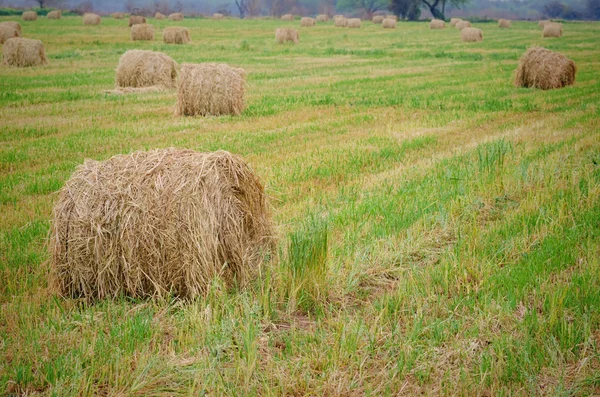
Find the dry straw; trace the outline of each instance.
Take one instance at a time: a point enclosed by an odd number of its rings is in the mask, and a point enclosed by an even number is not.
[[[445,23],[443,20],[437,19],[432,19],[430,22],[430,29],[441,29],[445,28]]]
[[[145,23],[143,24],[136,24],[131,27],[131,40],[136,41],[140,40],[143,41],[150,41],[154,40],[154,30],[153,26]]]
[[[538,27],[542,28],[542,29],[544,28],[546,24],[550,23],[550,21],[548,20],[540,20],[538,23]]]
[[[461,32],[461,38],[463,42],[479,42],[483,40],[483,34],[481,30],[477,28],[467,27],[468,28],[464,28]]]
[[[6,40],[17,37],[20,37],[21,35],[20,33],[14,26],[6,24],[0,24],[0,44],[2,44],[6,42]]]
[[[245,89],[245,73],[243,69],[231,67],[225,64],[208,63],[200,64],[183,64],[181,68],[178,83],[178,97],[176,114],[188,116],[199,115],[223,115],[227,114],[238,115],[245,109],[244,97]]]
[[[291,14],[286,14],[281,16],[281,20],[289,21],[293,21],[294,19],[293,15]]]
[[[221,13],[214,13],[212,17],[212,19],[219,20],[224,18],[224,15]]]
[[[395,15],[386,15],[384,19],[395,19],[393,20],[398,21],[398,17]]]
[[[384,18],[384,16],[379,15],[372,17],[372,22],[376,24],[379,24],[383,22]]]
[[[122,12],[114,12],[116,13],[112,13],[111,15],[113,19],[123,19],[125,18],[125,14]]]
[[[122,55],[116,70],[116,76],[115,87],[130,87],[134,88],[155,86],[162,87],[167,89],[175,87],[175,82],[177,75],[177,63],[171,58],[164,53],[142,50],[129,50]]]
[[[39,40],[18,37],[12,38],[6,40],[3,46],[3,65],[19,67],[25,67],[45,65],[47,64],[47,60],[43,43]]]
[[[47,19],[60,19],[62,18],[62,14],[60,10],[52,10],[54,11],[50,11],[47,15]]]
[[[276,42],[280,44],[281,44],[285,42],[292,42],[296,45],[299,41],[299,34],[297,30],[296,29],[288,28],[277,28],[275,34]]]
[[[319,14],[321,15],[317,15],[316,20],[318,22],[326,22],[330,19],[329,18],[327,14]]]
[[[542,37],[561,37],[562,35],[562,24],[556,23],[549,23],[545,25],[543,30]]]
[[[163,42],[171,44],[185,44],[191,41],[190,34],[188,29],[183,27],[167,27],[163,32]]]
[[[334,19],[334,20],[338,18],[345,18],[345,16],[340,14],[336,14],[338,15],[334,15],[332,19]]]
[[[394,29],[396,28],[397,21],[393,19],[387,18],[383,20],[382,25],[383,28]]]
[[[334,26],[337,27],[346,27],[348,23],[348,20],[344,17],[339,17],[334,19]]]
[[[146,20],[144,16],[135,15],[131,15],[129,18],[129,27],[131,27],[137,24],[145,24],[146,22]]]
[[[451,18],[449,25],[452,27],[455,27],[458,22],[462,21],[462,19],[458,18]]]
[[[166,18],[165,15],[159,12],[156,12],[154,18],[157,20],[164,20]]]
[[[105,161],[87,160],[79,166],[60,191],[54,207],[49,246],[51,257],[50,285],[63,296],[92,300],[128,296],[139,298],[175,296],[185,300],[206,294],[212,280],[218,276],[227,286],[244,285],[256,275],[263,260],[275,247],[274,236],[268,201],[261,181],[243,159],[224,151],[206,153],[169,148],[115,156]]]
[[[347,20],[347,27],[350,28],[360,28],[361,26],[361,19],[357,18],[351,18]]]
[[[168,19],[174,21],[181,21],[184,19],[184,15],[181,13],[173,13],[169,15]]]
[[[531,47],[521,58],[516,72],[514,84],[518,87],[528,87],[539,88],[545,90],[565,87],[574,84],[577,69],[575,63],[564,55],[554,52],[542,47]]]
[[[38,16],[36,12],[34,11],[26,11],[22,13],[22,19],[25,21],[33,21],[37,20]]]
[[[471,23],[468,21],[460,21],[455,25],[456,29],[460,30],[461,31],[466,28],[470,28],[471,27]]]
[[[300,23],[301,26],[304,27],[310,27],[315,26],[315,19],[308,17],[302,17]]]
[[[101,22],[101,18],[99,15],[91,13],[85,13],[83,19],[83,24],[86,25],[99,25]]]
[[[6,21],[4,22],[0,22],[0,27],[3,26],[8,26],[13,28],[18,31],[20,37],[22,34],[22,30],[21,26],[18,22],[12,21]]]
[[[498,24],[499,27],[502,28],[510,28],[511,26],[511,21],[506,19],[499,19]]]

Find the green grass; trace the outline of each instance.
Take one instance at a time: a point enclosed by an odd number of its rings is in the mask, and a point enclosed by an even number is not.
[[[5,395],[416,395],[547,395],[586,396],[600,393],[600,64],[599,23],[565,23],[562,39],[542,39],[536,23],[514,22],[511,29],[498,29],[494,23],[473,24],[485,32],[482,43],[462,43],[456,29],[430,31],[426,23],[400,23],[395,31],[366,22],[361,29],[335,29],[331,23],[301,29],[299,45],[275,45],[274,28],[299,25],[298,21],[187,19],[181,22],[149,21],[159,30],[177,24],[190,28],[193,43],[183,46],[130,41],[127,22],[104,18],[100,26],[82,26],[81,16],[22,23],[24,36],[44,40],[50,64],[43,68],[0,68],[0,394]],[[55,193],[85,158],[104,159],[121,152],[171,146],[201,150],[228,150],[243,156],[265,183],[272,205],[279,238],[278,259],[262,268],[250,287],[227,289],[215,278],[206,296],[187,303],[175,299],[137,301],[126,298],[92,304],[53,296],[48,290],[47,239]],[[133,47],[163,51],[179,62],[218,61],[245,68],[247,75],[247,108],[240,117],[179,118],[173,115],[175,92],[120,96],[103,94],[114,84],[114,69],[121,54]],[[512,78],[519,56],[534,43],[565,54],[576,62],[578,70],[576,86],[546,92],[513,87]]]

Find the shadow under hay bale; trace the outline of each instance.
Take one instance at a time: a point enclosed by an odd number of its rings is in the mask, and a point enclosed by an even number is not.
[[[546,24],[543,29],[542,37],[561,37],[562,35],[562,24],[556,23],[552,23],[552,22]]]
[[[468,28],[464,28],[461,32],[461,40],[464,42],[479,42],[483,40],[483,34],[481,30],[477,28],[466,27]]]
[[[282,15],[280,19],[286,21],[293,21],[294,19],[293,14],[284,14],[286,15]]]
[[[150,41],[154,40],[154,30],[153,26],[145,23],[141,24],[136,24],[131,27],[131,39],[134,41]]]
[[[83,24],[86,25],[99,25],[101,22],[101,18],[99,15],[91,13],[85,13],[83,19]]]
[[[47,64],[47,60],[43,43],[38,40],[18,37],[16,38],[11,38],[6,40],[3,46],[3,57],[2,61],[3,65],[18,67],[26,67],[46,65]]]
[[[457,23],[456,23],[455,27],[460,31],[461,31],[466,28],[470,28],[471,27],[471,23],[468,21],[461,21]]]
[[[217,20],[224,19],[224,15],[221,13],[215,13],[212,15],[212,19]]]
[[[537,88],[545,90],[565,87],[574,84],[577,70],[575,63],[564,55],[554,52],[542,47],[532,47],[520,58],[518,67],[516,71],[514,85],[518,87]]]
[[[125,18],[125,14],[122,12],[114,12],[116,13],[112,13],[111,15],[113,19],[123,19]]]
[[[122,55],[116,70],[116,76],[115,87],[130,87],[134,88],[155,86],[170,89],[174,88],[177,75],[177,63],[171,58],[164,53],[142,50],[129,50]]]
[[[511,21],[506,19],[499,19],[498,24],[499,27],[502,28],[510,28],[511,26]]]
[[[347,20],[347,27],[350,28],[361,28],[362,25],[361,20],[362,19],[356,18],[351,18]]]
[[[396,20],[387,18],[382,21],[382,27],[384,28],[391,29],[395,29],[397,24]]]
[[[163,42],[170,44],[185,44],[191,41],[190,34],[188,29],[183,27],[167,27],[163,32]]]
[[[180,21],[184,20],[184,15],[181,13],[173,13],[169,15],[168,19],[172,21]]]
[[[437,19],[432,19],[430,22],[430,26],[429,24],[430,29],[441,29],[445,28],[445,23],[443,20]]]
[[[53,10],[55,11],[50,11],[47,15],[47,19],[52,19],[57,20],[55,19],[60,19],[62,18],[62,14],[60,10]]]
[[[128,21],[129,27],[131,27],[137,24],[145,24],[146,22],[146,20],[144,16],[135,15],[131,15],[129,18],[129,23]]]
[[[378,24],[382,23],[384,19],[384,16],[378,15],[373,17],[372,20],[373,23]]]
[[[327,14],[319,14],[321,15],[317,15],[316,20],[318,22],[326,22],[330,19],[329,18]]]
[[[240,115],[245,107],[244,97],[245,91],[245,73],[243,69],[231,67],[225,64],[208,63],[200,64],[182,64],[177,85],[178,89],[178,97],[176,114],[181,116],[208,115]]]
[[[6,42],[6,40],[13,38],[20,37],[21,35],[19,31],[14,25],[6,24],[0,24],[0,44],[2,44]]]
[[[296,29],[288,28],[277,28],[275,33],[276,41],[277,43],[281,44],[285,42],[292,42],[295,44],[299,44],[299,34]]]
[[[244,285],[255,276],[264,257],[274,249],[274,237],[267,199],[262,183],[243,159],[224,151],[205,153],[170,148],[115,156],[105,161],[86,160],[73,174],[61,190],[54,208],[49,248],[51,255],[51,284],[62,296],[91,299],[117,298],[123,295],[139,298],[172,295],[186,300],[206,294],[210,281],[219,276],[227,285]]]
[[[458,18],[451,18],[451,19],[449,23],[449,24],[451,27],[455,27],[458,22],[462,21],[462,19]]]
[[[337,27],[346,27],[348,23],[348,19],[344,18],[346,17],[341,16],[334,19],[334,26]]]
[[[167,17],[165,15],[159,12],[156,12],[154,16],[155,19],[158,20],[163,20]]]
[[[303,17],[302,19],[301,17],[300,25],[303,27],[310,27],[315,26],[315,19],[308,17]]]
[[[38,16],[36,12],[34,11],[26,11],[22,13],[22,19],[25,21],[33,21],[37,20]]]

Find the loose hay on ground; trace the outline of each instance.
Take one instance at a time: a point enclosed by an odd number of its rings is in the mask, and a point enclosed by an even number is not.
[[[394,29],[396,28],[396,24],[397,24],[396,20],[388,18],[387,18],[382,21],[382,26],[383,28]]]
[[[146,22],[146,20],[144,16],[135,15],[131,15],[129,18],[129,27],[131,27],[137,24],[145,24]]]
[[[552,23],[552,22],[546,24],[543,29],[542,37],[561,37],[562,35],[562,24],[556,23]]]
[[[181,13],[173,13],[169,15],[168,19],[174,21],[181,21],[184,19],[184,15]]]
[[[301,17],[300,25],[303,27],[310,27],[315,26],[315,19],[308,17],[303,17],[302,19]]]
[[[144,50],[129,50],[122,55],[116,70],[116,76],[115,87],[149,87],[154,86],[163,87],[169,89],[175,87],[175,82],[177,75],[177,63],[171,58],[163,53]]]
[[[470,28],[471,27],[471,23],[468,21],[461,21],[457,23],[456,22],[455,28],[461,31],[466,28]]]
[[[2,44],[6,42],[6,40],[17,37],[21,36],[19,31],[12,25],[6,24],[0,24],[0,44]]]
[[[351,18],[347,20],[347,27],[350,28],[361,28],[362,22],[361,24],[361,19],[357,18]]]
[[[191,41],[190,34],[188,29],[183,27],[167,27],[163,32],[163,42],[171,44],[185,44]]]
[[[317,22],[327,22],[329,19],[328,15],[324,14],[321,14],[317,16],[316,19]]]
[[[62,18],[62,14],[60,10],[53,10],[55,11],[51,11],[47,14],[47,18],[50,19],[60,19]]]
[[[382,23],[384,19],[384,16],[378,15],[373,17],[372,20],[373,23],[378,24]]]
[[[296,29],[288,28],[277,28],[275,34],[276,42],[280,44],[290,41],[296,44],[299,42],[299,34],[297,30]]]
[[[554,52],[542,47],[532,47],[520,58],[518,67],[516,71],[514,84],[518,87],[528,87],[539,88],[545,90],[564,87],[574,84],[577,69],[575,63],[564,55]]]
[[[6,40],[3,46],[3,57],[2,61],[3,65],[19,67],[25,67],[45,65],[47,64],[47,60],[43,43],[38,40],[18,37],[16,38],[10,38]]]
[[[432,19],[430,22],[430,29],[441,29],[445,28],[445,23],[443,20],[437,19]]]
[[[511,21],[506,19],[499,19],[498,24],[499,27],[502,28],[510,28],[511,26]]]
[[[145,23],[141,24],[136,24],[131,27],[131,39],[134,41],[150,41],[154,40],[154,30],[153,26]]]
[[[479,42],[483,40],[483,35],[481,30],[477,28],[466,27],[468,28],[464,28],[461,32],[461,38],[463,42]]]
[[[99,15],[91,13],[85,13],[83,19],[83,24],[86,25],[99,25],[101,22],[101,18]]]
[[[26,11],[22,13],[22,19],[25,21],[33,21],[37,20],[38,15],[37,14],[35,11]]]

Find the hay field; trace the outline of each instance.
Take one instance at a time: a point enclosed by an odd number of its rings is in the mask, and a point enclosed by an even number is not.
[[[544,40],[536,22],[513,22],[511,29],[499,29],[496,23],[472,25],[483,30],[484,42],[463,43],[457,29],[429,30],[429,23],[399,23],[394,31],[364,20],[361,29],[334,28],[332,21],[301,31],[299,44],[276,44],[273,33],[277,27],[299,28],[299,21],[186,19],[181,21],[147,19],[156,29],[155,42],[131,42],[127,21],[104,17],[100,26],[83,26],[81,18],[67,17],[57,20],[20,21],[24,37],[43,40],[49,64],[43,68],[0,68],[0,395],[90,396],[95,395],[458,395],[592,395],[600,389],[600,23],[563,23],[564,37]],[[207,296],[189,303],[173,300],[104,300],[91,304],[54,296],[47,290],[49,222],[57,191],[85,158],[100,160],[137,150],[168,147],[210,151],[223,149],[242,156],[266,184],[278,230],[278,257],[249,288],[226,290],[216,278]],[[103,92],[114,87],[114,72],[120,56],[129,49],[161,50],[179,63],[217,62],[243,68],[247,72],[246,107],[241,116],[176,117],[176,92],[166,91],[114,96]],[[578,65],[577,79],[573,87],[546,91],[513,87],[513,75],[520,56],[534,43],[565,54]],[[163,44],[159,39],[167,26],[188,27],[192,41],[185,45]]]

